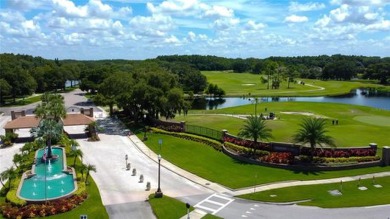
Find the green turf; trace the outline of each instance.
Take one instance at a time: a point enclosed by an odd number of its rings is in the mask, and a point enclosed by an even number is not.
[[[360,185],[369,189],[363,191],[358,189],[358,181],[346,182],[338,183],[304,186],[299,186],[277,189],[238,196],[242,198],[260,201],[282,203],[289,202],[293,202],[305,200],[310,200],[298,204],[303,205],[317,206],[326,208],[353,207],[376,205],[390,204],[390,177],[385,177],[381,178],[376,178],[374,183],[372,179],[362,180]],[[342,195],[339,196],[332,195],[328,192],[332,190],[342,190]],[[382,185],[382,188],[376,188],[374,184],[378,184]]]
[[[145,143],[155,152],[162,155],[163,159],[162,163],[167,160],[180,167],[199,176],[209,180],[226,186],[232,188],[239,188],[274,182],[290,180],[307,180],[331,178],[364,174],[385,171],[389,171],[390,167],[377,167],[343,171],[303,171],[299,170],[293,171],[275,168],[266,167],[239,162],[216,150],[209,146],[195,142],[174,137],[155,133],[148,133],[148,139]],[[163,143],[160,151],[158,142],[162,138]],[[141,132],[138,137],[142,138],[143,134]]]
[[[353,118],[356,119],[354,120],[361,122],[366,123],[371,125],[380,126],[390,127],[390,117],[380,116],[358,116]]]
[[[267,121],[267,125],[272,129],[272,133],[275,138],[270,141],[281,142],[291,142],[293,134],[298,130],[300,122],[305,115],[297,114],[285,114],[282,112],[288,112],[311,113],[314,115],[324,117],[328,119],[328,134],[334,138],[338,147],[363,146],[368,146],[369,143],[375,142],[381,147],[390,144],[388,133],[390,133],[390,111],[361,106],[335,103],[287,102],[269,102],[258,104],[257,109],[258,113],[265,113],[274,112],[278,118],[277,120],[271,120]],[[187,116],[179,115],[175,117],[175,121],[186,121],[186,123],[210,128],[217,130],[227,129],[230,134],[237,135],[245,120],[220,114],[237,115],[245,115],[254,114],[254,104],[247,105],[215,110],[190,111]],[[332,120],[339,120],[338,125],[332,125]],[[264,111],[267,107],[267,112]]]
[[[149,196],[149,202],[152,208],[153,212],[158,219],[167,219],[180,218],[188,213],[187,212],[186,204],[180,201],[165,195],[161,198],[155,198],[153,193]],[[194,210],[194,208],[190,206],[190,211]]]
[[[267,84],[261,84],[260,75],[247,73],[233,73],[229,71],[203,71],[202,74],[206,76],[209,83],[217,84],[220,87],[225,91],[227,96],[241,96],[250,94],[257,96],[319,96],[343,94],[349,93],[353,89],[365,87],[383,87],[376,84],[371,84],[359,81],[358,82],[346,81],[325,81],[309,79],[295,79],[298,81],[304,81],[306,85],[303,85],[295,83],[290,83],[290,88],[287,88],[287,82],[282,82],[280,89],[275,90],[267,89]],[[322,87],[326,89],[317,88]]]

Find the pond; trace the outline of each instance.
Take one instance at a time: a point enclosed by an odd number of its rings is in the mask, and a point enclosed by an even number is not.
[[[386,110],[390,110],[390,93],[379,93],[374,90],[360,89],[355,89],[350,94],[337,96],[310,97],[259,97],[259,102],[284,102],[288,101],[307,102],[320,102],[341,103],[359,105],[367,106]],[[225,98],[216,99],[214,98],[202,98],[194,100],[192,107],[192,109],[203,109],[210,110],[219,109],[237,106],[245,105],[253,103],[253,98],[233,97],[227,97]]]

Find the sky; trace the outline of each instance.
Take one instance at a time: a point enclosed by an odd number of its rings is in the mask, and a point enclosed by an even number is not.
[[[83,60],[122,59],[139,60],[156,57],[160,55],[212,55],[233,58],[266,58],[270,56],[310,56],[340,54],[389,57],[390,53],[390,0],[333,0],[321,1],[291,0],[134,0],[0,0],[0,53],[26,54],[51,59],[72,59]]]

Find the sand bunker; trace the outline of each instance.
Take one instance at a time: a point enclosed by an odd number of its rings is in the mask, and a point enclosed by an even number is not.
[[[252,83],[249,83],[245,84],[241,84],[244,86],[252,86],[256,85]]]
[[[279,112],[282,114],[288,114],[299,115],[312,116],[318,118],[329,118],[327,117],[322,115],[318,115],[313,113],[307,112]]]

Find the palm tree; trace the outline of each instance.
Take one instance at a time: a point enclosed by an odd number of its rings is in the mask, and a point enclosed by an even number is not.
[[[64,104],[64,98],[62,95],[58,94],[50,94],[46,93],[41,97],[42,103],[43,104],[38,104],[37,108],[35,109],[35,113],[37,117],[44,119],[52,119],[58,122],[59,122],[61,118],[65,118],[66,116],[66,110]]]
[[[51,144],[53,139],[59,139],[60,135],[61,136],[63,128],[63,126],[62,124],[57,122],[54,120],[49,120],[43,119],[43,121],[42,119],[38,128],[38,135],[43,137],[46,141],[48,149],[47,158],[52,158],[52,153]]]
[[[82,162],[79,166],[79,170],[82,176],[81,178],[85,177],[84,176],[84,171],[88,170],[87,169],[87,165],[83,163]]]
[[[86,177],[85,181],[86,185],[88,183],[88,179],[90,174],[90,171],[97,172],[96,167],[95,165],[87,164],[85,171],[86,169]]]
[[[77,159],[77,157],[81,157],[82,159],[83,155],[83,152],[79,149],[74,149],[76,150],[71,150],[70,155],[73,156],[74,156],[74,162],[73,167],[75,167]]]
[[[66,116],[66,110],[64,104],[64,99],[62,95],[58,94],[53,94],[45,93],[41,98],[43,104],[39,104],[35,110],[36,116],[42,119],[37,130],[32,130],[31,132],[36,131],[36,138],[41,136],[45,138],[48,147],[48,151],[47,158],[52,158],[51,143],[52,139],[58,139],[62,133],[63,129],[63,126],[60,120]]]
[[[316,148],[317,145],[322,146],[324,144],[331,146],[335,146],[334,140],[330,137],[331,136],[326,135],[327,130],[326,129],[326,123],[325,119],[308,117],[309,118],[304,118],[300,126],[301,127],[298,131],[293,137],[294,142],[298,143],[309,144],[311,148],[310,161],[312,161],[314,156],[314,152]]]
[[[13,158],[13,162],[16,168],[18,168],[20,164],[24,161],[24,157],[20,154],[16,153],[17,154],[14,154]]]
[[[1,173],[0,174],[0,181],[3,187],[4,185],[5,187],[4,182],[5,181],[8,179],[8,190],[10,190],[11,186],[11,180],[15,178],[17,174],[15,169],[13,168],[15,167],[11,167],[7,169]]]
[[[237,134],[241,137],[253,139],[254,143],[254,148],[253,152],[255,155],[258,140],[267,140],[271,138],[272,138],[272,130],[266,127],[266,122],[259,116],[255,115],[255,116],[252,115],[246,119],[244,126],[239,130],[241,131]]]

